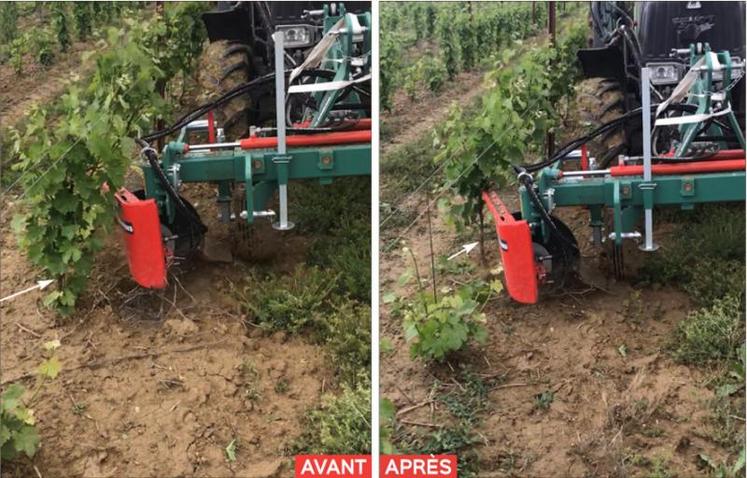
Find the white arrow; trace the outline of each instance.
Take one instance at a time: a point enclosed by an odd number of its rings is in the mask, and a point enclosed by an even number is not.
[[[478,244],[478,242],[474,242],[472,243],[466,244],[462,246],[462,249],[448,257],[447,260],[449,261],[455,258],[464,253],[469,254]]]
[[[55,281],[53,280],[41,280],[36,282],[37,284],[24,290],[19,291],[1,299],[0,298],[0,302],[4,302],[26,293],[30,292],[37,289],[43,290]]]

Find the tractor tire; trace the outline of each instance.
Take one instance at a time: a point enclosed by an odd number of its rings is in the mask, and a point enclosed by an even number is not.
[[[206,103],[219,97],[239,85],[247,82],[252,79],[251,58],[251,52],[248,46],[238,43],[232,43],[225,41],[220,41],[209,44],[200,58],[198,80],[199,86],[201,90],[200,103]],[[217,126],[223,129],[227,140],[230,141],[247,136],[252,117],[252,97],[247,94],[235,98],[214,110]]]
[[[624,114],[624,94],[617,82],[611,79],[591,78],[583,81],[577,86],[576,93],[577,120],[590,131],[597,128],[606,123],[618,118]],[[590,156],[596,158],[596,163],[598,168],[604,169],[620,154],[624,153],[627,149],[624,131],[621,128],[596,137],[587,144]]]

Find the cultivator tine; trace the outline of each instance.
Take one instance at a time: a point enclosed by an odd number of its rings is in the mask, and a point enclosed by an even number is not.
[[[612,261],[614,277],[619,280],[624,278],[624,268],[623,249],[622,245],[613,245],[612,257]]]

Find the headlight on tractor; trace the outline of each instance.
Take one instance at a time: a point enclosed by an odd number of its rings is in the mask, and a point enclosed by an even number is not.
[[[312,45],[314,40],[314,27],[311,25],[280,25],[276,27],[276,31],[284,33],[284,47],[287,49],[308,47]]]
[[[681,65],[677,63],[649,63],[645,66],[651,69],[651,83],[656,86],[677,84],[679,82],[681,75]]]

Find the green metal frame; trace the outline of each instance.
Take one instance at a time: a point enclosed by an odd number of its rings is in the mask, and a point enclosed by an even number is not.
[[[335,177],[371,175],[371,148],[369,144],[291,149],[283,156],[272,150],[247,151],[237,148],[231,151],[184,153],[186,144],[172,141],[165,148],[161,166],[171,181],[175,179],[181,183],[209,182],[218,184],[219,200],[230,201],[232,188],[235,183],[243,183],[246,189],[246,210],[250,212],[263,210],[279,184],[286,184],[291,180],[315,179],[324,184],[330,184]],[[160,211],[171,224],[175,216],[175,205],[158,181],[149,165],[143,165],[147,189],[149,197],[155,198]],[[177,178],[170,175],[174,166],[178,166]],[[252,214],[248,214],[246,221],[251,224],[254,220]]]
[[[710,47],[706,42],[703,46],[703,53],[697,54],[696,44],[690,45],[690,64],[694,65],[703,55],[705,59],[705,77],[694,82],[687,103],[698,106],[695,114],[706,114],[710,112],[713,89],[714,66]],[[675,156],[684,156],[695,139],[698,131],[702,125],[698,123],[682,124],[679,128],[681,141],[676,149]],[[719,63],[724,66],[722,84],[729,85],[732,79],[732,61],[729,51],[724,51],[716,54]],[[739,143],[744,150],[745,147],[745,139],[735,115],[732,111],[727,116],[730,125],[737,137]],[[726,136],[727,132],[716,124],[712,124],[707,132],[711,136]],[[724,89],[725,101],[731,103],[731,89]],[[725,148],[725,144],[720,145]]]
[[[633,232],[645,209],[657,206],[677,206],[683,209],[693,209],[698,203],[727,202],[745,202],[745,171],[716,173],[653,176],[652,182],[645,182],[642,176],[614,177],[608,174],[600,177],[564,177],[557,163],[541,170],[534,184],[536,192],[547,211],[553,211],[556,207],[577,206],[587,206],[590,213],[590,226],[603,226],[603,209],[611,208],[616,245],[621,245],[625,233]],[[692,87],[688,101],[698,106],[696,114],[709,113],[711,107],[714,65],[709,54],[710,49],[706,43],[698,56],[696,45],[691,45],[691,64],[695,64],[704,53],[707,71]],[[542,218],[524,185],[519,190],[522,217],[528,221],[534,237],[549,239],[550,235],[549,227]],[[682,140],[677,146],[675,154],[684,156],[695,139],[702,123],[686,123],[679,126]],[[723,85],[731,83],[731,59],[728,52],[718,53],[718,60],[723,65],[729,65],[723,72]],[[735,116],[732,111],[727,116],[741,146],[745,147],[744,136],[739,127]],[[715,124],[707,133],[722,137],[727,132]],[[730,92],[725,90],[725,101],[730,101]]]
[[[616,243],[622,244],[622,233],[632,232],[640,218],[646,204],[646,190],[640,186],[646,185],[642,177],[619,177],[589,178],[581,180],[577,178],[562,178],[560,169],[547,167],[540,175],[537,182],[538,192],[545,208],[550,211],[557,207],[580,206],[589,206],[591,216],[591,225],[602,225],[601,211],[605,208],[611,208]],[[682,209],[693,209],[695,205],[700,203],[745,201],[745,172],[740,172],[688,175],[654,176],[655,187],[652,192],[654,206],[678,206]],[[528,219],[530,226],[544,237],[549,237],[549,232],[533,204],[525,187],[521,186],[520,191],[522,217]]]
[[[371,176],[371,144],[333,146],[314,148],[290,148],[283,156],[272,150],[254,150],[246,151],[242,149],[188,152],[184,130],[178,140],[168,143],[165,147],[160,158],[161,166],[172,186],[178,191],[183,183],[215,183],[218,189],[218,203],[231,203],[233,189],[236,183],[244,184],[246,193],[245,209],[248,213],[244,219],[248,223],[254,223],[254,212],[265,209],[275,190],[281,185],[287,185],[290,180],[317,180],[323,184],[331,183],[335,177],[354,176]],[[353,16],[366,29],[362,43],[362,52],[369,52],[362,69],[368,72],[371,68],[371,12],[356,15],[347,14],[343,4],[339,4],[339,16],[329,16],[329,5],[324,6],[324,32],[326,33],[343,17],[345,24],[344,30],[327,52],[321,67],[335,71],[334,81],[350,79],[355,44],[353,30]],[[335,105],[360,103],[360,96],[354,91],[340,101],[340,89],[313,93],[318,108],[307,110],[303,119],[311,122],[310,127],[318,127],[326,122]],[[176,206],[159,181],[149,164],[145,163],[142,167],[145,178],[146,196],[156,200],[161,219],[171,225],[176,219]],[[317,82],[330,81],[317,78]]]

